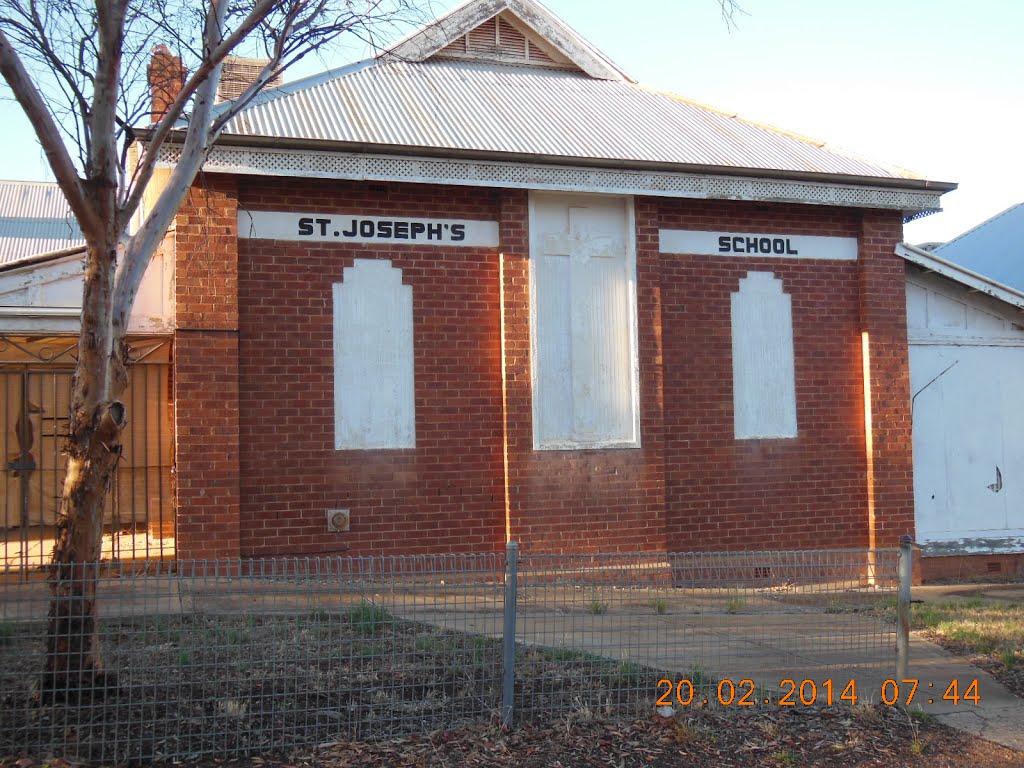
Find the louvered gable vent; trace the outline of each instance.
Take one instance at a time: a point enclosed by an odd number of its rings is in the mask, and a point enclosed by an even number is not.
[[[580,69],[512,15],[504,12],[469,31],[435,54],[433,58],[457,59],[522,64],[574,70]]]

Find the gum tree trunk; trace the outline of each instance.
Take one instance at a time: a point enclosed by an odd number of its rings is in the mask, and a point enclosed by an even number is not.
[[[117,256],[116,239],[106,248],[89,248],[86,261],[82,322],[78,362],[72,386],[69,431],[66,446],[67,464],[49,581],[51,593],[46,660],[41,690],[45,699],[98,694],[116,684],[114,678],[104,670],[97,631],[96,589],[101,551],[104,502],[121,454],[121,434],[126,422],[125,406],[114,398],[127,387],[123,338],[118,338],[111,321],[114,270]]]

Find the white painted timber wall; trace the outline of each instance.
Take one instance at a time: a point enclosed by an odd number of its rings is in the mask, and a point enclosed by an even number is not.
[[[80,324],[83,271],[83,255],[73,254],[53,260],[0,272],[0,333],[37,334],[64,333],[78,333]],[[129,334],[162,334],[172,332],[174,325],[174,259],[161,250],[156,254],[148,267],[129,318]]]
[[[1024,551],[1024,408],[1020,408],[1024,384],[1024,315],[1017,309],[944,278],[911,268],[906,282],[913,422],[916,536],[927,555]]]
[[[531,332],[534,393],[534,448],[541,449],[636,447],[640,442],[638,388],[635,255],[632,199],[616,196],[547,194],[533,193],[530,206]]]
[[[336,449],[398,449],[415,447],[415,408],[412,286],[402,285],[402,272],[386,260],[356,259],[354,265],[344,269],[343,282],[333,285],[334,315],[335,416]]]

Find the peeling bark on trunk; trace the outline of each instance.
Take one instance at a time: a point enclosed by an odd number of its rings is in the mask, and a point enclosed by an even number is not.
[[[49,616],[46,662],[42,690],[45,698],[64,698],[69,695],[99,695],[116,684],[114,677],[105,672],[101,657],[96,624],[96,591],[100,554],[104,500],[120,456],[119,434],[124,424],[124,407],[116,402],[97,411],[94,418],[95,425],[84,431],[81,441],[72,441],[68,448],[69,456],[60,518],[50,577],[51,601]]]
[[[44,700],[100,696],[117,685],[114,676],[104,670],[97,631],[96,589],[101,551],[104,503],[121,454],[121,433],[126,423],[125,405],[113,398],[125,389],[124,338],[113,330],[111,320],[114,269],[116,265],[116,238],[108,248],[90,248],[86,261],[82,322],[78,364],[72,386],[70,422],[66,451],[68,458],[49,582],[51,592],[46,659],[40,694]]]

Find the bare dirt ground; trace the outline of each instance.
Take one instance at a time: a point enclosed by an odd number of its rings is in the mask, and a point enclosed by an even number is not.
[[[880,705],[824,708],[779,708],[751,711],[717,707],[691,710],[666,718],[655,715],[630,722],[609,722],[580,711],[545,726],[526,725],[506,734],[499,727],[482,725],[369,743],[349,742],[293,751],[281,756],[175,762],[193,768],[356,768],[374,766],[513,766],[525,768],[594,767],[598,766],[676,768],[751,766],[905,766],[909,768],[989,768],[1024,765],[1024,753],[1006,749],[895,708]],[[72,768],[77,764],[60,759],[43,760],[0,758],[1,768]]]
[[[212,768],[228,765],[244,768],[355,768],[361,766],[518,766],[525,768],[600,766],[681,768],[747,766],[906,766],[910,768],[989,768],[1024,765],[1024,755],[936,724],[918,722],[896,709],[880,707],[851,712],[782,710],[750,713],[705,710],[668,719],[657,716],[628,723],[568,720],[547,727],[527,726],[507,734],[494,727],[473,727],[373,744],[351,743],[296,753],[283,759],[213,760],[194,763],[195,768]]]

